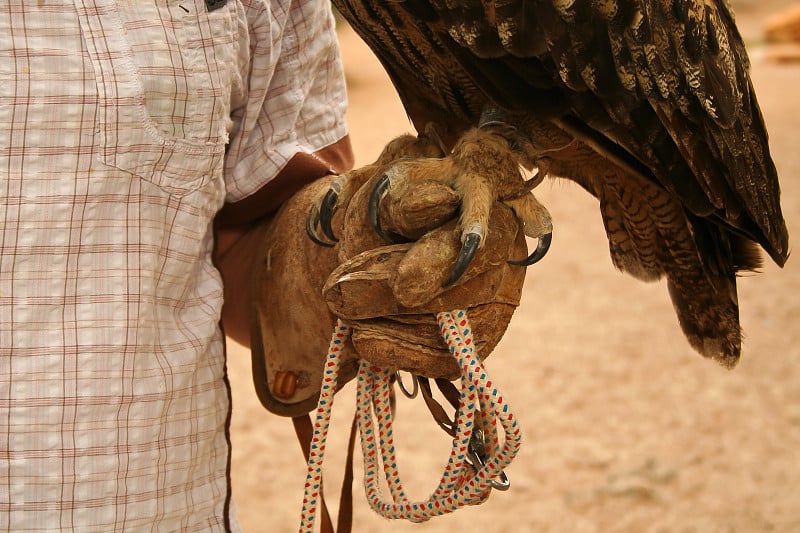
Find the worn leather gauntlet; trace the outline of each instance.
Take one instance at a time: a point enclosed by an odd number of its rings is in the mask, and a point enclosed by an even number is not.
[[[341,240],[331,249],[312,243],[305,231],[306,216],[315,199],[330,183],[329,177],[309,185],[287,202],[273,220],[259,250],[254,251],[262,260],[253,277],[251,325],[254,381],[262,403],[273,413],[293,417],[310,411],[316,406],[328,344],[337,317],[352,326],[353,334],[345,352],[339,383],[340,387],[355,375],[357,360],[364,358],[384,368],[405,370],[429,377],[457,378],[459,369],[442,341],[435,317],[436,312],[457,309],[467,309],[480,358],[488,356],[501,338],[520,299],[526,269],[507,263],[526,257],[526,242],[515,214],[500,201],[494,204],[485,242],[460,280],[444,289],[461,245],[454,219],[461,199],[445,185],[423,182],[398,197],[389,192],[380,205],[380,229],[398,243],[388,243],[369,222],[368,203],[373,184],[389,167],[372,165],[359,170],[375,175],[354,195],[345,212],[334,217],[333,228]]]

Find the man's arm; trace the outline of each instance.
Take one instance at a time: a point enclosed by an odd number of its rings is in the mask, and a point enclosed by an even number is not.
[[[304,186],[326,175],[344,172],[352,168],[354,160],[349,138],[346,136],[339,141],[311,155],[303,153],[296,154],[277,175],[274,179],[250,196],[236,203],[226,204],[216,217],[215,226],[215,263],[222,275],[224,286],[224,303],[222,311],[222,321],[226,336],[249,348],[249,311],[250,283],[254,259],[253,250],[257,249],[273,216],[283,203]]]

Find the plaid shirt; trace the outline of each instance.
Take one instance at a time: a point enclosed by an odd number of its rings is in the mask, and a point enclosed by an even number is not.
[[[8,2],[0,10],[0,270],[0,529],[15,531],[71,530],[104,532],[126,530],[189,531],[237,529],[230,508],[228,420],[230,408],[219,322],[222,296],[220,276],[211,263],[212,219],[224,201],[239,200],[266,184],[296,152],[313,152],[344,136],[345,91],[329,3],[325,0],[232,0],[209,13],[203,0],[164,1],[146,0],[33,0]]]

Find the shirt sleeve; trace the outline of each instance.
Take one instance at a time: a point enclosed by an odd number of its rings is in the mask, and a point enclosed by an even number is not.
[[[347,134],[345,119],[347,95],[334,21],[329,0],[297,0],[290,2],[271,2],[250,0],[241,2],[246,6],[249,47],[243,47],[242,53],[249,53],[249,61],[239,61],[246,70],[240,101],[233,104],[231,132],[225,167],[226,181],[226,201],[235,202],[252,194],[271,180],[297,152],[312,153],[336,142]]]

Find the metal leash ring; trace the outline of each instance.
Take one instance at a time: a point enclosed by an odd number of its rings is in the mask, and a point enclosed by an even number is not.
[[[468,455],[470,459],[470,463],[477,471],[484,467],[486,455],[485,448],[485,439],[483,431],[479,429],[475,429],[470,440],[468,447]],[[499,475],[499,480],[493,478],[489,483],[492,488],[501,491],[507,491],[510,487],[510,480],[505,472],[501,471]]]
[[[416,375],[412,374],[411,375],[413,386],[411,392],[406,388],[399,370],[396,370],[395,375],[397,384],[400,390],[403,395],[410,399],[416,398],[419,392],[419,383],[418,379]]]

